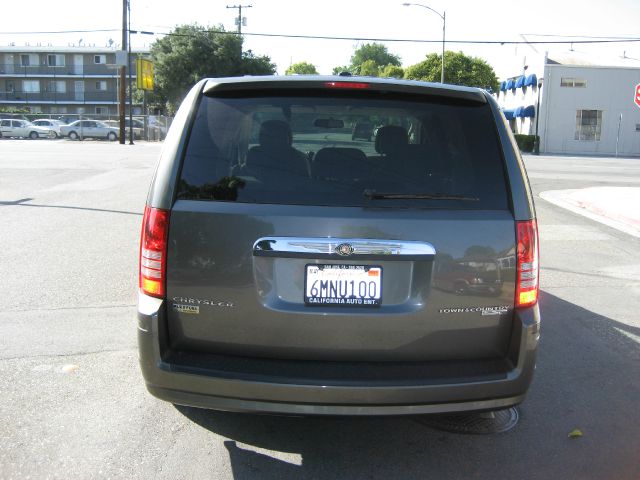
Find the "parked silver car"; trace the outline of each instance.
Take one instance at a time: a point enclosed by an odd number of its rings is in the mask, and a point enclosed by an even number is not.
[[[49,129],[54,132],[56,138],[62,136],[60,128],[66,124],[59,120],[45,118],[43,119],[38,119],[31,121],[34,125]]]
[[[91,138],[106,139],[112,141],[118,140],[118,128],[111,127],[100,121],[94,120],[79,120],[67,125],[59,127],[61,134],[73,140],[81,140],[85,138]]]
[[[25,120],[9,119],[2,119],[0,122],[0,137],[4,137],[9,138],[13,137],[18,138],[28,138],[32,139],[43,138],[55,138],[55,132],[51,129],[35,125]]]
[[[133,139],[139,139],[143,138],[144,134],[144,123],[136,119],[133,119],[132,127],[133,135]],[[118,130],[119,133],[119,120],[105,120],[104,123],[109,126]],[[130,133],[130,125],[129,118],[125,118],[125,132],[126,138],[129,138]]]
[[[276,77],[209,78],[197,84],[183,102],[168,133],[144,211],[140,253],[137,331],[142,372],[149,392],[172,403],[215,409],[301,415],[399,415],[503,409],[522,402],[532,380],[540,331],[538,300],[538,242],[535,210],[522,159],[495,99],[484,90],[421,82],[361,77]],[[362,141],[349,127],[358,122],[376,126],[383,119],[373,142]]]

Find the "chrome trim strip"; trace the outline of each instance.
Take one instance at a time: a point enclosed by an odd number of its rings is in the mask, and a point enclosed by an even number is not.
[[[330,258],[347,260],[352,259],[374,258],[388,259],[392,257],[403,257],[397,259],[408,260],[412,258],[425,260],[435,256],[435,248],[427,242],[415,241],[360,239],[338,238],[312,238],[290,237],[264,237],[257,240],[253,246],[253,256],[280,257],[321,258]],[[336,248],[343,244],[349,244],[353,249],[353,253],[349,255],[339,255]]]

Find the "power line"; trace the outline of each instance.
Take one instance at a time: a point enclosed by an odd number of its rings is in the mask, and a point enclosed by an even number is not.
[[[515,40],[447,40],[447,43],[454,44],[501,45],[548,44],[600,44],[633,43],[640,42],[640,37],[608,37],[566,36],[563,38],[587,38],[583,40],[537,40],[533,41]],[[442,40],[386,38],[359,37],[313,35],[303,35],[243,32],[242,35],[247,36],[283,38],[327,40],[358,41],[412,43],[440,43]],[[28,32],[0,32],[3,35],[23,35],[81,33],[117,32],[117,29],[94,29],[91,30],[32,31]],[[155,35],[185,37],[194,37],[194,34],[152,31],[131,30],[131,33],[139,33],[149,35]],[[211,30],[203,30],[202,33],[212,33],[234,35],[238,35],[238,32]],[[530,36],[549,36],[558,38],[560,36],[537,34],[526,34]]]
[[[591,44],[614,43],[629,43],[640,42],[640,38],[627,38],[625,39],[607,39],[578,40],[522,41],[500,40],[491,41],[485,40],[447,40],[447,43],[464,44],[506,45],[525,44]],[[334,40],[361,41],[389,42],[424,43],[439,43],[443,40],[409,39],[385,38],[351,37],[331,36],[296,35],[286,34],[252,33],[245,32],[241,35],[250,36],[307,39]],[[191,34],[185,34],[161,32],[155,32],[156,35],[177,36],[194,36]],[[204,32],[214,33],[231,34],[235,35],[235,32],[220,32],[213,30],[207,30]]]
[[[119,32],[121,29],[91,29],[87,30],[71,30],[49,31],[8,31],[4,32],[0,31],[0,34],[5,35],[26,35],[49,34],[55,34],[78,33],[88,33],[111,32]]]
[[[545,37],[568,38],[575,38],[596,39],[600,39],[623,40],[631,38],[637,38],[632,36],[625,36],[615,35],[603,36],[581,35],[574,35],[552,34],[544,34],[528,33],[524,33],[520,35],[530,36]]]

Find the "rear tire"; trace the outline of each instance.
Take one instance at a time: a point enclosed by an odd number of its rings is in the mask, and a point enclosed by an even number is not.
[[[31,131],[29,134],[29,138],[33,140],[38,138],[38,133],[34,131]]]
[[[112,141],[118,140],[117,139],[117,135],[113,132],[109,132],[107,136],[107,140]]]

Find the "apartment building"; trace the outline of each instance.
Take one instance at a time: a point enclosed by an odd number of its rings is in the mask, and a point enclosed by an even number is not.
[[[57,114],[116,115],[118,111],[119,70],[116,66],[116,50],[112,48],[102,48],[83,46],[57,47],[28,46],[12,46],[0,47],[0,108],[4,107],[25,109],[32,113]],[[138,53],[147,53],[136,50],[132,56],[132,77],[135,85],[135,59]],[[134,114],[140,107],[134,106]]]

